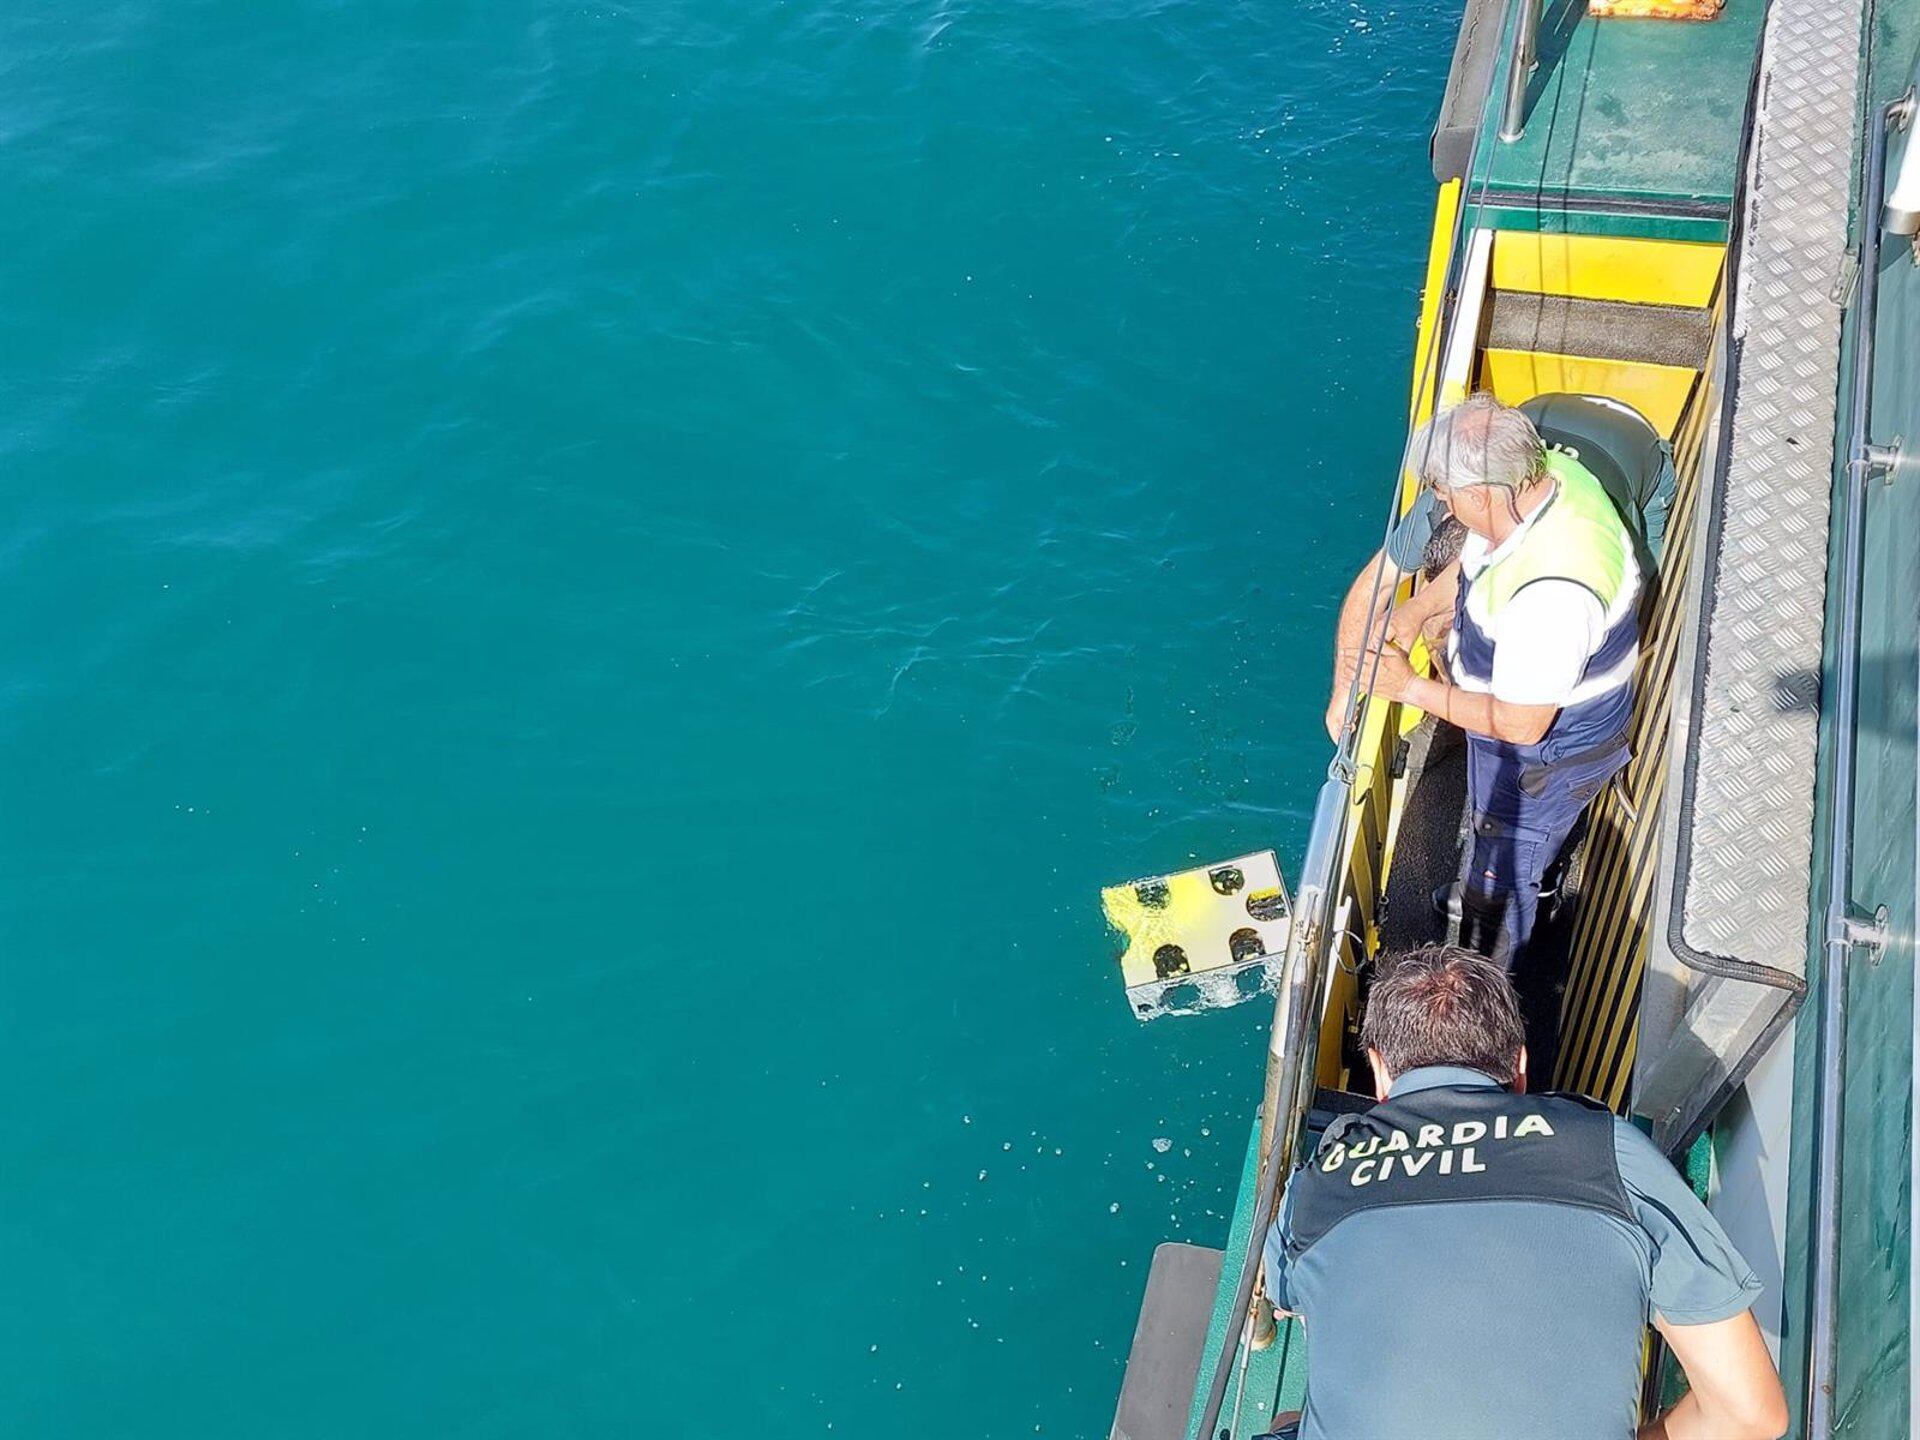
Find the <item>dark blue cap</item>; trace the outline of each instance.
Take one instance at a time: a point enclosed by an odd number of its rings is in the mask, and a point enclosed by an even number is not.
[[[1423,563],[1427,545],[1446,512],[1433,491],[1429,487],[1417,495],[1411,507],[1390,532],[1385,546],[1388,559],[1401,571],[1407,573],[1418,571]]]

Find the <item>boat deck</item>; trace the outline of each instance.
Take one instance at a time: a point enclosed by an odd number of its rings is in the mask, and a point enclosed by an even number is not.
[[[1807,1126],[1780,1066],[1809,1081],[1810,1054],[1787,1055],[1714,1145],[1696,1138],[1796,1011],[1804,986],[1824,759],[1823,703],[1835,417],[1859,79],[1860,17],[1811,0],[1731,0],[1715,22],[1595,20],[1565,1],[1548,5],[1522,139],[1500,143],[1495,99],[1464,185],[1443,174],[1420,334],[1441,360],[1416,387],[1415,410],[1484,388],[1511,405],[1561,393],[1606,396],[1637,408],[1670,447],[1677,484],[1653,557],[1631,765],[1591,809],[1550,974],[1521,978],[1530,1036],[1553,1083],[1642,1118],[1668,1153],[1688,1152],[1697,1190],[1717,1171],[1714,1209],[1767,1278],[1762,1324],[1804,1330],[1806,1199],[1785,1189],[1787,1152],[1807,1163]],[[1324,1014],[1312,1050],[1318,1108],[1364,1103],[1365,1065],[1354,1038],[1371,956],[1438,938],[1433,891],[1456,873],[1462,796],[1457,734],[1397,709],[1362,727],[1327,914],[1338,917]],[[1873,494],[1866,590],[1891,602],[1865,620],[1875,670],[1862,683],[1861,815],[1873,855],[1857,877],[1862,909],[1885,897],[1894,935],[1914,933],[1912,573],[1912,488],[1881,487]],[[1910,1119],[1911,966],[1855,968],[1860,1046],[1849,1045],[1848,1136],[1875,1134],[1850,1173],[1842,1289],[1881,1285],[1890,1233],[1901,1295],[1910,1283],[1898,1227],[1909,1219],[1901,1137]],[[1306,1334],[1289,1321],[1265,1351],[1239,1352],[1219,1430],[1245,1440],[1303,1396]],[[1250,1239],[1257,1176],[1251,1139],[1184,1434],[1194,1440],[1218,1360],[1238,1339],[1237,1289]],[[1840,1326],[1838,1390],[1864,1397],[1887,1433],[1906,1433],[1905,1374],[1886,1369],[1882,1312],[1867,1306]],[[1887,346],[1874,439],[1912,434],[1912,346]],[[1906,260],[1889,268],[1881,316],[1906,336],[1920,289]],[[1874,38],[1911,67],[1914,42],[1889,23]],[[1889,71],[1874,89],[1885,100],[1917,72]],[[1790,1389],[1802,1390],[1801,1356],[1785,1355]],[[1491,94],[1504,91],[1504,45]],[[1761,63],[1756,115],[1745,113]]]
[[[1484,190],[1498,228],[1641,235],[1672,239],[1725,241],[1750,84],[1765,12],[1764,0],[1729,0],[1717,20],[1697,23],[1591,18],[1583,3],[1549,3],[1540,31],[1540,63],[1530,84],[1525,134],[1509,144],[1498,141],[1499,105],[1490,108],[1470,191]],[[1495,97],[1504,93],[1507,69],[1503,53],[1492,83]]]

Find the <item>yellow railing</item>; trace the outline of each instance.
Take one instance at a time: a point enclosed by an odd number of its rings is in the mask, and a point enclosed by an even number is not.
[[[1347,1040],[1358,1021],[1357,969],[1379,946],[1374,920],[1390,863],[1405,782],[1393,774],[1395,754],[1401,741],[1421,720],[1420,712],[1397,704],[1362,703],[1351,758],[1350,810],[1343,834],[1342,876],[1333,907],[1335,973],[1331,977],[1318,1041],[1317,1076],[1321,1085],[1349,1088]],[[1457,180],[1442,185],[1437,196],[1418,324],[1410,406],[1410,430],[1430,418],[1440,397],[1441,354],[1449,272],[1453,265],[1463,184]],[[1417,477],[1402,467],[1397,509],[1403,515],[1418,494]]]

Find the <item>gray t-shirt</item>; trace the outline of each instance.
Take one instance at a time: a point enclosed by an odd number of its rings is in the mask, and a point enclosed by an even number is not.
[[[1287,1245],[1294,1189],[1266,1241],[1267,1286],[1275,1304],[1302,1316],[1307,1326],[1308,1396],[1301,1440],[1630,1440],[1637,1422],[1642,1338],[1653,1312],[1679,1325],[1721,1321],[1749,1308],[1762,1287],[1686,1182],[1642,1133],[1618,1119],[1612,1121],[1614,1158],[1634,1223],[1594,1208],[1535,1201],[1489,1200],[1391,1205],[1360,1210],[1340,1222],[1289,1263]],[[1392,1087],[1394,1099],[1441,1087],[1498,1091],[1498,1083],[1482,1073],[1453,1066],[1412,1070]]]

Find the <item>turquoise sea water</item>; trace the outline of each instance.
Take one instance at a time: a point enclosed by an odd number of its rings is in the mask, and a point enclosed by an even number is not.
[[[11,1437],[1104,1436],[1151,1246],[1165,1237],[1220,1242],[1264,1041],[1261,1007],[1140,1028],[1123,1004],[1094,893],[1100,883],[1273,844],[1292,865],[1327,747],[1318,717],[1333,593],[1365,550],[1399,432],[1430,192],[1424,139],[1450,52],[1453,16],[1366,0],[1255,4],[857,0],[474,6],[29,3],[0,14],[0,470],[8,500],[0,654],[3,739],[0,1431]]]

